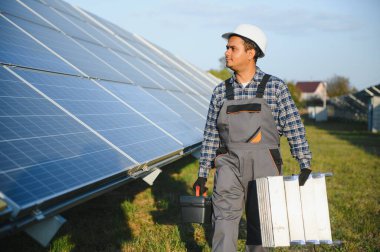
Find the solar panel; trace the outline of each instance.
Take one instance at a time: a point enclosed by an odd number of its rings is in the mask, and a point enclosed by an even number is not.
[[[138,76],[129,76],[129,78],[140,85],[148,87],[157,87],[157,85],[162,88],[172,90],[181,90],[178,86],[178,84],[173,84],[173,81],[167,79],[171,77],[165,77],[161,69],[157,68],[156,66],[140,56],[132,49],[118,40],[110,36],[100,29],[91,25],[87,22],[70,16],[63,12],[59,14],[63,16],[69,21],[85,33],[91,32],[90,36],[100,45],[110,48],[111,52],[122,60],[121,64],[115,64],[118,66],[128,67],[131,69],[126,69],[129,73]],[[142,69],[149,69],[149,76],[147,76]],[[68,34],[72,35],[69,30],[64,30]],[[90,43],[87,43],[87,48],[92,47]],[[111,60],[105,60],[108,62],[114,62]],[[120,61],[118,58],[115,62]],[[94,49],[93,52],[99,49]],[[59,10],[57,10],[58,14]]]
[[[94,43],[96,42],[92,37],[85,33],[76,26],[69,22],[56,11],[46,5],[34,0],[23,0],[21,3],[26,5],[29,9],[35,12],[39,15],[41,19],[43,19],[53,27],[71,36],[83,39]]]
[[[85,20],[85,18],[81,15],[69,4],[63,1],[59,0],[39,0],[40,2],[45,4],[55,9],[70,15],[71,16],[76,17],[74,18]]]
[[[133,49],[133,53],[138,52],[136,57],[142,57],[145,61],[147,58],[149,63],[154,63],[147,67],[154,68],[153,71],[159,74],[159,79],[165,78],[170,80],[169,84],[167,81],[160,82],[161,85],[164,84],[163,88],[171,90],[176,89],[176,90],[195,91],[195,92],[199,91],[203,93],[208,93],[200,86],[197,91],[193,89],[193,85],[188,85],[194,83],[189,77],[181,76],[177,70],[175,65],[171,64],[159,54],[151,49],[151,48],[137,39],[131,34],[123,30],[117,26],[92,14],[86,13],[91,17],[97,22],[102,22],[103,26],[102,27],[118,37],[118,40],[124,42],[128,47]]]
[[[3,63],[34,68],[39,69],[56,72],[61,72],[71,74],[78,74],[78,72],[47,50],[41,45],[7,21],[4,16],[0,18],[0,33],[1,37],[0,44],[0,61]]]
[[[216,81],[195,66],[193,66],[173,55],[168,51],[156,45],[153,45],[156,47],[165,54],[165,56],[169,58],[172,61],[179,65],[180,67],[181,68],[200,81],[208,92],[212,92],[216,84],[220,83],[220,80],[216,80]]]
[[[29,20],[35,23],[50,27],[52,28],[49,24],[31,12],[26,8],[16,1],[12,0],[4,0],[1,2],[0,9],[1,13],[5,13],[24,18],[25,19]]]
[[[135,160],[139,162],[146,162],[179,150],[183,147],[180,142],[174,140],[167,134],[127,106],[121,99],[107,92],[92,81],[87,79],[57,75],[18,70],[13,70],[19,75],[66,109],[118,147],[126,152]],[[119,85],[128,86],[128,84],[117,84]]]
[[[57,213],[79,202],[90,198],[134,178],[148,174],[154,167],[168,162],[200,146],[208,107],[208,98],[215,83],[194,67],[180,60],[167,51],[101,18],[59,0],[8,0],[0,2],[0,110],[0,199],[4,199],[11,208],[11,217],[8,210],[0,213],[0,236],[12,229],[17,229],[36,221],[35,212],[43,212],[42,217]]]
[[[173,110],[166,104],[158,100],[143,88],[137,86],[127,85],[121,85],[117,83],[113,83],[104,81],[100,81],[101,84],[114,93],[119,94],[122,99],[151,120],[168,132],[169,132],[185,146],[190,146],[193,144],[202,140],[198,131],[193,127],[189,126],[184,118],[178,113]]]
[[[164,59],[171,64],[175,66],[175,68],[179,70],[189,77],[197,80],[198,84],[203,92],[208,92],[206,93],[212,92],[213,89],[215,85],[216,84],[220,82],[217,82],[213,84],[212,81],[202,72],[200,75],[200,71],[186,63],[180,60],[175,56],[168,51],[140,37],[137,38],[142,42],[142,43],[151,48],[154,53],[159,57],[163,58]]]
[[[20,208],[25,208],[61,194],[67,190],[98,180],[105,176],[118,172],[125,171],[128,167],[132,167],[136,163],[117,151],[86,128],[17,78],[9,73],[4,68],[0,68],[0,120],[0,130],[1,134],[0,149],[1,156],[0,177],[0,191]]]
[[[125,75],[117,71],[104,61],[76,43],[71,39],[60,32],[19,18],[11,16],[6,16],[12,21],[24,29],[52,50],[68,61],[79,69],[85,74],[89,76],[111,80],[126,82],[132,82]]]
[[[147,91],[160,101],[165,104],[177,113],[182,115],[182,116],[190,125],[194,127],[199,131],[203,132],[203,130],[205,122],[205,116],[207,115],[204,115],[198,112],[194,109],[192,105],[189,105],[182,101],[177,97],[175,96],[174,92],[152,89],[146,89]]]

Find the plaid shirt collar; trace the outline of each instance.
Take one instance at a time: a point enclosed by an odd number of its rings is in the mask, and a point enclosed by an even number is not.
[[[256,66],[256,70],[255,74],[251,80],[245,87],[247,87],[252,84],[256,83],[259,84],[265,74],[258,66]],[[233,73],[231,78],[230,79],[230,83],[235,83],[235,85],[240,86],[242,86],[238,81],[235,75],[235,73]]]

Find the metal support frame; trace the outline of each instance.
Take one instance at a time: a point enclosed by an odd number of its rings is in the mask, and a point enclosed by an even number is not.
[[[66,221],[62,216],[58,215],[52,217],[44,219],[43,220],[32,225],[27,227],[24,231],[35,240],[42,245],[42,246],[47,247],[51,240],[57,232],[59,229]]]

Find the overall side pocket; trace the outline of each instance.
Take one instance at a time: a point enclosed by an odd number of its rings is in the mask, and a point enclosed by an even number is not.
[[[269,149],[269,151],[273,160],[274,164],[277,169],[278,173],[278,175],[281,175],[282,173],[282,165],[283,163],[279,149]]]

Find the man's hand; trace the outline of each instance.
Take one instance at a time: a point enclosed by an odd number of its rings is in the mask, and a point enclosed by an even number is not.
[[[299,179],[298,177],[299,182],[299,186],[303,186],[306,182],[311,172],[311,169],[305,168],[304,167],[301,171],[300,175],[299,173]]]
[[[199,186],[200,188],[200,195],[203,195],[204,192],[207,192],[208,187],[205,187],[206,181],[207,183],[207,178],[202,177],[198,177],[198,178],[194,184],[193,187],[194,191],[196,191],[196,187]]]

